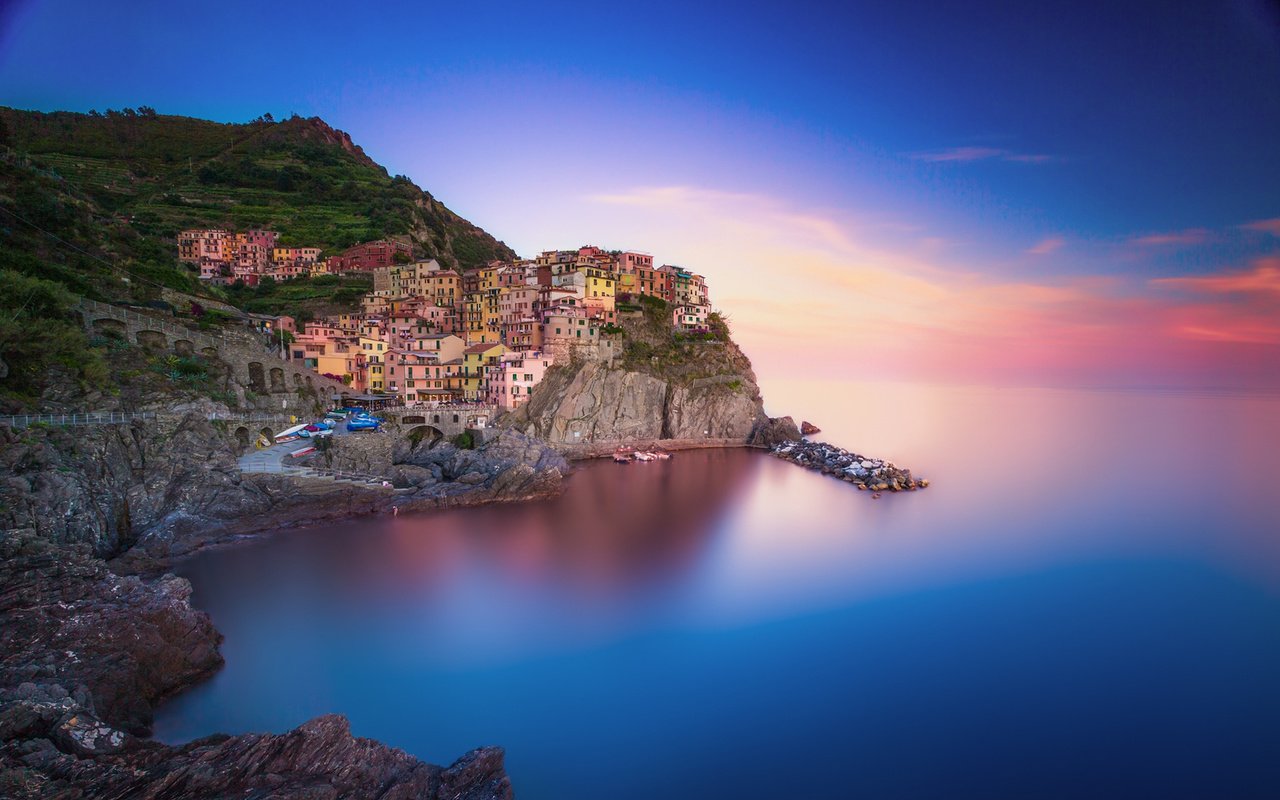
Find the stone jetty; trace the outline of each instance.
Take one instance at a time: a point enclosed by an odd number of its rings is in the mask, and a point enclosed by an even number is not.
[[[926,488],[930,485],[927,479],[913,477],[910,470],[901,468],[890,462],[865,456],[822,442],[797,441],[780,443],[770,451],[778,457],[804,467],[856,485],[858,489],[870,491],[878,498],[883,491],[900,492]]]

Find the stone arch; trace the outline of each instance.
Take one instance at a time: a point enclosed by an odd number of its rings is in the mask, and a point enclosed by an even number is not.
[[[212,358],[217,358],[219,354],[218,350],[213,347],[205,347],[200,349],[201,354],[207,357]]]
[[[251,437],[249,428],[243,425],[236,428],[234,434],[237,445],[241,452],[248,450],[251,446]]]
[[[94,333],[101,336],[125,340],[127,337],[127,326],[121,321],[111,318],[100,318],[92,320],[91,328]]]
[[[427,423],[424,415],[406,415],[401,418],[401,423],[407,425],[418,425]]]
[[[143,329],[138,331],[135,335],[137,344],[150,351],[157,351],[167,349],[167,339],[164,333],[156,330]]]
[[[176,339],[173,344],[175,352],[180,356],[188,357],[194,354],[194,344],[190,340],[182,339]]]
[[[313,389],[313,381],[311,376],[307,375],[305,378],[305,384],[308,389]]]
[[[408,431],[408,438],[415,447],[425,442],[427,447],[431,447],[444,438],[444,432],[438,428],[430,425],[418,425]]]
[[[264,369],[263,365],[258,362],[249,362],[247,366],[249,382],[249,388],[256,393],[261,394],[267,394]]]
[[[274,433],[270,427],[264,427],[258,431],[259,436],[258,445],[262,447],[261,443],[264,438],[267,443],[267,447],[274,443]]]
[[[282,368],[274,367],[269,370],[270,386],[270,391],[274,393],[281,393],[287,391],[284,379],[284,372]]]
[[[293,382],[295,389],[301,389],[304,385],[303,376],[297,372],[293,372],[292,375]]]

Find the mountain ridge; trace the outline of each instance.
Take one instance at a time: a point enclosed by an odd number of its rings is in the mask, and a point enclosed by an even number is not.
[[[358,242],[400,236],[413,245],[415,255],[463,269],[516,255],[510,248],[401,174],[393,176],[347,134],[318,117],[262,118],[245,123],[226,123],[174,115],[160,115],[147,108],[95,113],[27,111],[0,106],[0,146],[8,157],[0,187],[0,208],[21,211],[17,187],[45,179],[44,192],[54,192],[54,200],[83,204],[86,212],[112,227],[127,226],[143,238],[170,242],[180,230],[193,227],[270,227],[280,232],[283,245],[320,247],[332,253]],[[121,249],[112,255],[177,273],[166,283],[186,283],[174,252],[168,255],[154,247]],[[101,242],[81,241],[72,244],[101,246]]]

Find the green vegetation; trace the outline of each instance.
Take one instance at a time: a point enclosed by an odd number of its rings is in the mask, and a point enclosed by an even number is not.
[[[318,246],[332,253],[362,241],[392,236],[410,236],[417,256],[437,258],[447,265],[468,268],[496,258],[512,258],[515,253],[483,231],[458,216],[403,176],[391,176],[345,136],[317,118],[294,117],[277,123],[264,118],[245,124],[228,124],[128,110],[100,115],[27,112],[0,108],[0,118],[14,152],[25,154],[49,179],[64,182],[104,215],[115,217],[144,238],[166,241],[172,269],[172,239],[181,229],[197,227],[271,228],[280,232],[282,246]]]
[[[475,442],[472,432],[468,430],[461,433],[455,436],[450,440],[454,446],[460,449],[467,450],[471,450],[475,448]]]
[[[405,177],[389,175],[346,136],[318,119],[293,118],[276,123],[267,116],[245,124],[226,124],[159,114],[148,108],[85,114],[29,112],[0,107],[0,353],[9,374],[0,385],[0,400],[13,409],[35,405],[54,379],[74,378],[83,391],[120,389],[120,376],[112,382],[114,341],[98,336],[91,345],[80,332],[70,310],[77,294],[100,300],[155,304],[166,288],[264,313],[285,313],[304,321],[313,315],[353,309],[371,284],[368,276],[325,277],[251,289],[202,286],[194,269],[177,261],[176,233],[188,227],[273,228],[285,246],[316,246],[332,252],[358,242],[395,235],[412,242],[415,257],[433,257],[450,266],[466,268],[494,259],[515,257],[511,249],[445,207]],[[231,316],[211,308],[194,313],[205,330],[229,321]]]
[[[621,368],[653,375],[662,379],[679,382],[703,378],[725,376],[733,378],[728,385],[737,392],[744,384],[740,377],[749,373],[750,363],[730,340],[728,323],[719,312],[708,315],[708,332],[692,334],[676,332],[671,325],[671,306],[659,297],[640,296],[643,318],[623,318],[619,320],[625,342],[619,364]]]
[[[312,278],[303,277],[283,282],[265,279],[256,287],[247,287],[239,283],[226,288],[227,300],[246,311],[290,316],[302,323],[323,315],[353,311],[358,308],[361,297],[372,290],[372,277],[365,273],[351,273],[344,275],[325,275]]]
[[[104,348],[91,345],[73,315],[75,296],[59,283],[22,274],[9,269],[0,269],[0,378],[0,403],[7,406],[21,406],[32,403],[54,379],[68,378],[77,382],[81,390],[103,390],[109,387],[109,373],[104,357]]]

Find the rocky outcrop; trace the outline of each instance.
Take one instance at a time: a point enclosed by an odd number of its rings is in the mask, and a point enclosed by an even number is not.
[[[755,428],[748,442],[751,446],[771,449],[780,444],[799,440],[801,436],[792,417],[784,416],[785,417],[767,419]]]
[[[102,561],[92,557],[85,547],[58,547],[29,530],[0,533],[0,686],[15,686],[28,682],[66,686],[80,705],[110,721],[113,725],[135,733],[145,733],[150,725],[152,709],[160,700],[219,668],[223,660],[216,649],[221,639],[207,615],[188,606],[191,587],[187,580],[168,575],[153,583],[113,574]]]
[[[370,513],[386,506],[386,492],[351,484],[303,484],[275,475],[241,475],[229,437],[200,410],[183,416],[123,424],[72,428],[0,428],[0,528],[31,528],[49,542],[68,545],[86,544],[96,556],[113,560],[117,569],[155,571],[166,568],[168,562],[205,545],[259,531]]]
[[[153,708],[160,700],[209,674],[223,663],[216,649],[221,638],[206,615],[189,607],[190,583],[170,575],[153,582],[115,575],[83,546],[57,546],[29,530],[0,533],[0,798],[118,797],[141,798],[268,796],[282,798],[469,798],[473,800],[505,800],[512,796],[500,749],[474,750],[447,769],[425,764],[398,750],[352,736],[344,717],[320,717],[284,735],[215,736],[176,748],[137,738],[148,731]]]
[[[404,752],[351,734],[346,718],[334,715],[319,717],[288,733],[209,737],[177,748],[139,740],[102,722],[54,687],[50,690],[30,684],[0,693],[0,795],[10,799],[104,797],[158,800],[162,798],[332,798],[382,800],[509,800],[514,796],[504,768],[501,748],[475,749],[447,768],[423,763]]]
[[[399,491],[392,502],[397,507],[412,509],[517,501],[552,496],[561,492],[568,464],[560,454],[542,442],[512,430],[476,432],[481,441],[473,450],[440,438],[402,436],[388,433],[335,438],[326,452],[309,457],[305,463],[332,469],[382,476]]]
[[[910,470],[899,467],[890,462],[865,456],[825,443],[804,441],[800,442],[784,442],[774,447],[772,452],[777,456],[793,463],[856,485],[859,490],[870,490],[873,497],[879,498],[882,491],[900,492],[927,488],[930,484],[929,480],[914,478]]]
[[[669,370],[625,362],[614,364],[591,358],[553,366],[527,403],[499,421],[500,425],[534,436],[571,455],[583,452],[594,454],[601,444],[666,444],[672,447],[697,446],[699,442],[768,446],[789,433],[786,426],[765,415],[761,397],[749,362],[732,343],[709,342],[699,344],[680,370]]]
[[[813,435],[821,432],[820,428],[806,420],[801,423],[800,429],[800,433],[805,436]]]

